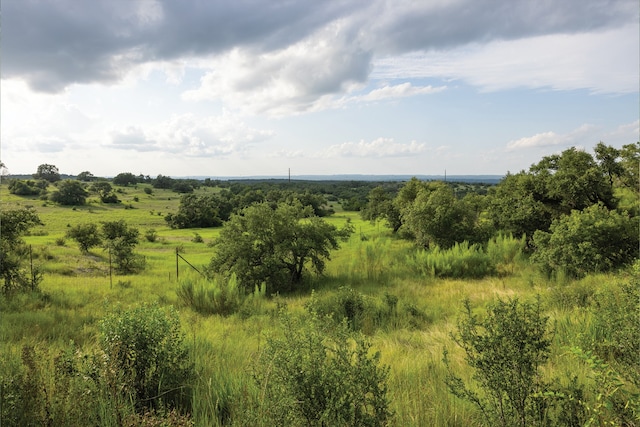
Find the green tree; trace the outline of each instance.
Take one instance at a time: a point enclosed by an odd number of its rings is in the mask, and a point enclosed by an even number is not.
[[[102,203],[116,203],[120,202],[117,196],[113,191],[111,184],[105,181],[101,181],[91,184],[90,190],[98,194]]]
[[[47,164],[42,164],[37,167],[37,172],[32,176],[37,179],[42,179],[52,183],[60,180],[60,174],[58,169],[55,165]]]
[[[479,232],[478,215],[475,209],[465,201],[457,199],[450,187],[443,183],[434,183],[420,189],[412,203],[406,205],[402,212],[403,223],[407,230],[414,236],[417,243],[422,246],[428,247],[435,245],[445,248],[450,248],[456,243],[460,243],[464,241],[475,242],[483,240],[486,236]]]
[[[388,226],[392,229],[394,233],[398,231],[402,224],[400,213],[391,196],[382,186],[377,186],[370,191],[367,198],[368,199],[366,207],[362,210],[361,214],[362,218],[374,222],[379,219],[386,220]]]
[[[621,158],[620,163],[623,169],[621,180],[622,184],[637,191],[639,190],[640,180],[640,142],[635,142],[637,143],[624,145],[620,151],[620,156]]]
[[[124,172],[126,173],[120,173],[114,177],[112,181],[114,185],[123,186],[125,186],[134,185],[138,183],[138,179],[136,176],[129,172]]]
[[[186,194],[181,197],[178,212],[174,214],[169,214],[164,217],[171,228],[197,228],[214,227],[222,225],[222,222],[228,220],[232,210],[232,206],[229,200],[220,195],[206,195]]]
[[[139,232],[137,228],[128,226],[124,220],[108,221],[102,223],[102,231],[103,241],[105,249],[109,250],[112,257],[116,264],[116,269],[122,273],[130,273],[135,272],[144,268],[144,258],[134,252],[134,248],[138,244]]]
[[[58,184],[58,190],[51,194],[50,199],[53,201],[62,205],[84,205],[88,196],[88,193],[81,182],[74,180],[64,180]]]
[[[0,277],[5,280],[2,287],[3,293],[9,293],[16,290],[21,290],[32,289],[37,285],[38,279],[38,275],[32,275],[23,269],[24,262],[28,257],[28,250],[21,236],[34,226],[43,225],[34,209],[26,209],[6,210],[0,210]]]
[[[302,207],[301,203],[292,204],[279,204],[274,211],[267,202],[244,208],[239,214],[234,215],[224,225],[219,237],[215,243],[216,252],[210,263],[210,269],[215,272],[229,275],[235,273],[242,286],[249,291],[265,282],[269,294],[289,290],[295,285],[301,282],[304,273],[309,267],[317,274],[322,274],[325,267],[325,261],[330,258],[330,250],[339,248],[339,241],[348,239],[354,228],[348,223],[341,230],[317,217],[311,217],[311,207]]]
[[[546,203],[547,199],[545,195],[544,183],[533,175],[525,172],[521,172],[517,174],[509,174],[495,187],[490,189],[488,198],[489,202],[487,209],[489,217],[495,228],[503,232],[518,236],[526,235],[529,242],[533,237],[535,230],[548,230],[554,215],[552,208]]]
[[[91,248],[99,245],[103,242],[98,227],[95,223],[88,223],[86,224],[79,224],[70,228],[65,235],[70,238],[76,240],[82,253],[87,253]]]
[[[453,373],[446,351],[444,361],[448,370],[446,381],[450,391],[457,397],[470,401],[479,408],[489,425],[500,425],[504,427],[533,425],[537,417],[535,393],[544,391],[545,387],[540,376],[540,368],[548,359],[551,341],[547,328],[548,318],[542,314],[539,299],[535,304],[521,303],[516,299],[506,301],[499,300],[488,307],[484,320],[473,314],[469,301],[465,300],[463,317],[458,322],[457,332],[451,335],[455,343],[464,351],[467,364],[474,369],[473,379],[481,388],[482,394],[477,393]]]
[[[322,317],[313,312],[301,318],[295,318],[283,311],[280,315],[280,334],[270,336],[258,360],[255,377],[259,388],[264,391],[257,422],[269,425],[312,426],[386,426],[392,417],[387,396],[387,381],[389,368],[380,364],[380,352],[371,353],[371,345],[362,334],[352,332],[346,322],[337,323],[328,318]]]
[[[80,173],[79,173],[77,177],[76,176],[77,180],[85,182],[90,182],[95,180],[96,179],[94,175],[90,172],[88,171],[84,171]]]
[[[570,215],[564,216],[554,221],[548,232],[539,230],[535,232],[533,241],[535,249],[531,260],[537,263],[549,274],[562,271],[573,277],[581,277],[591,272],[604,272],[625,265],[638,258],[638,217],[631,218],[625,213],[621,214],[616,211],[612,211],[601,205],[594,205],[582,211],[572,211]]]

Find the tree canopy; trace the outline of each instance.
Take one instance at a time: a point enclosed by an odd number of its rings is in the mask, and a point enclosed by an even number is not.
[[[50,199],[53,201],[62,205],[84,205],[88,196],[88,193],[81,182],[74,180],[64,180],[58,184],[58,190],[50,195]]]
[[[339,241],[347,239],[354,230],[350,223],[339,229],[318,217],[310,216],[312,211],[310,207],[303,207],[300,202],[291,204],[280,203],[274,209],[267,203],[256,204],[244,209],[239,213],[232,215],[229,221],[225,223],[219,237],[215,243],[216,252],[210,263],[210,270],[216,273],[228,275],[235,273],[242,286],[249,292],[264,282],[270,294],[289,290],[302,281],[304,272],[310,269],[318,274],[322,274],[325,268],[325,261],[330,258],[330,251],[339,248]]]
[[[32,176],[37,179],[42,179],[52,183],[60,180],[60,174],[58,169],[55,165],[47,164],[42,164],[37,167],[37,172]]]

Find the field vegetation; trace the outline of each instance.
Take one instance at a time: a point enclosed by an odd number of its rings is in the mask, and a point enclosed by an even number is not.
[[[546,158],[495,186],[411,181],[403,183],[196,182],[159,176],[156,180],[124,172],[109,182],[84,171],[80,180],[60,180],[56,166],[43,164],[32,180],[2,182],[2,291],[0,298],[0,425],[211,426],[221,425],[564,426],[640,425],[640,263],[638,259],[638,164],[640,145],[634,144],[613,152],[602,144],[594,157],[573,149]],[[70,204],[60,201],[60,189],[73,193],[78,185],[85,197]]]

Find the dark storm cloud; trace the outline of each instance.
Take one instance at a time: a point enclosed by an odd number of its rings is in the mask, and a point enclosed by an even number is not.
[[[474,42],[484,42],[495,39],[511,39],[542,34],[576,32],[613,27],[637,20],[637,0],[599,1],[571,0],[533,0],[383,1],[364,2],[339,0],[333,1],[252,0],[216,1],[194,0],[134,0],[2,0],[2,77],[23,77],[35,90],[56,92],[73,83],[114,82],[133,67],[144,62],[213,55],[238,47],[261,53],[275,51],[300,41],[335,21],[342,21],[341,30],[353,35],[341,38],[345,44],[334,48],[350,52],[349,43],[355,43],[362,47],[362,58],[369,61],[377,54],[382,55],[443,48]],[[370,68],[365,64],[352,69],[357,76],[343,76],[345,80],[362,81],[362,72]],[[340,84],[333,84],[327,90],[339,89]]]

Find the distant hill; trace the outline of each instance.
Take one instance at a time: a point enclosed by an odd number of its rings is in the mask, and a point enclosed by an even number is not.
[[[500,175],[453,175],[449,176],[439,175],[371,175],[349,174],[343,174],[339,175],[292,175],[290,180],[305,181],[373,181],[377,182],[382,181],[407,181],[414,177],[423,180],[478,183],[495,184],[500,182],[504,176]],[[202,180],[209,178],[213,180],[234,181],[259,180],[288,180],[288,176],[252,176],[242,177],[238,176],[234,177],[228,176],[187,176],[174,178],[182,178]]]
[[[361,181],[372,182],[393,181],[397,182],[407,181],[414,177],[423,180],[473,183],[496,184],[500,182],[504,176],[500,175],[447,175],[446,177],[443,175],[372,175],[350,174],[340,174],[338,175],[292,175],[290,180],[303,181]],[[287,181],[289,176],[268,176],[177,176],[171,177],[177,179],[190,179],[203,180],[208,178],[213,180],[230,181]],[[11,175],[2,178],[27,179],[33,179],[33,175]],[[74,179],[76,176],[65,175],[61,174],[61,179]]]

